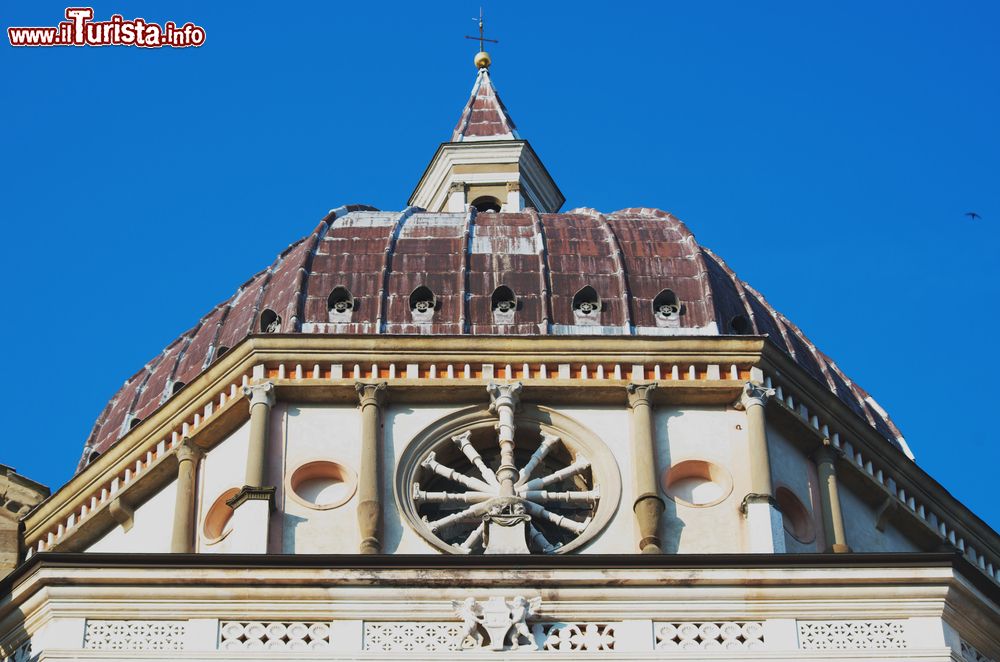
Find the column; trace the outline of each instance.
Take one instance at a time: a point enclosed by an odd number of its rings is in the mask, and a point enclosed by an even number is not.
[[[750,551],[761,553],[783,553],[785,549],[783,523],[773,494],[765,414],[765,406],[768,399],[774,395],[774,390],[749,382],[744,385],[744,389],[737,406],[746,411],[751,490],[743,499],[742,509],[747,518],[750,535]]]
[[[361,537],[360,554],[377,554],[382,552],[381,471],[381,432],[380,428],[381,410],[385,397],[387,382],[374,383],[356,382],[355,386],[359,398],[362,421],[362,438],[361,459],[358,486],[358,508],[357,513]]]
[[[177,471],[175,506],[171,547],[171,553],[191,553],[195,552],[196,496],[196,478],[198,465],[203,452],[188,439],[184,439],[175,452],[178,464]]]
[[[522,500],[516,494],[516,484],[521,474],[515,463],[515,433],[516,427],[514,415],[520,404],[521,382],[502,384],[490,382],[486,388],[491,400],[490,411],[498,417],[497,429],[500,452],[500,465],[496,472],[496,478],[499,483],[499,496],[492,501],[488,511],[483,517],[485,526],[484,533],[485,554],[530,554],[527,539],[531,516],[526,513]]]
[[[841,508],[836,470],[836,461],[843,454],[840,450],[833,447],[828,439],[824,439],[823,443],[814,454],[819,482],[820,501],[824,531],[828,552],[843,553],[851,551],[846,540],[844,523]]]
[[[232,522],[232,532],[227,539],[227,546],[235,553],[246,553],[263,554],[268,552],[268,535],[271,511],[274,505],[275,487],[265,485],[266,460],[270,422],[270,413],[275,401],[275,391],[273,383],[265,382],[244,387],[243,394],[249,398],[250,416],[250,434],[245,475],[245,484],[237,494],[226,503],[235,510]]]
[[[453,212],[462,212],[466,211],[466,185],[462,182],[452,182],[449,186],[446,211]]]
[[[507,212],[518,212],[523,210],[523,200],[521,194],[521,188],[520,181],[514,181],[506,183],[507,199],[502,211]]]
[[[520,476],[514,461],[514,451],[515,447],[514,434],[515,430],[514,413],[519,404],[519,399],[522,388],[521,382],[503,385],[492,382],[486,387],[491,399],[490,411],[498,416],[498,437],[501,454],[501,463],[496,473],[500,484],[500,497],[513,497],[515,493],[514,484]]]
[[[632,417],[631,445],[636,493],[633,510],[640,533],[639,548],[640,552],[646,554],[661,554],[661,541],[659,535],[660,523],[665,506],[664,502],[659,493],[659,485],[655,455],[655,443],[650,395],[656,387],[656,382],[644,384],[629,383],[627,387],[628,401]]]
[[[275,400],[273,383],[266,382],[261,384],[244,387],[244,393],[250,400],[250,438],[247,461],[245,485],[251,487],[264,487],[265,466],[269,429],[270,412]]]

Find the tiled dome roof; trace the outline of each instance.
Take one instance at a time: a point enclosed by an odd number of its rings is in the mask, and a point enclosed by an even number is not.
[[[127,432],[132,421],[148,417],[182,385],[196,378],[217,356],[253,333],[271,332],[290,334],[583,335],[764,335],[896,446],[905,449],[899,432],[881,408],[756,291],[736,277],[720,258],[700,245],[684,224],[665,212],[652,209],[626,209],[606,215],[584,208],[562,213],[429,213],[412,207],[402,212],[383,212],[361,205],[333,210],[312,233],[289,246],[271,265],[251,278],[126,382],[98,418],[84,453],[104,452]],[[500,299],[517,301],[513,308],[499,305]]]

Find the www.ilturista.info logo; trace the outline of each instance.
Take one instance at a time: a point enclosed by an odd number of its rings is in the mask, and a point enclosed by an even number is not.
[[[79,46],[134,46],[146,48],[172,47],[177,48],[198,47],[204,44],[206,36],[204,28],[188,22],[178,27],[175,22],[169,21],[161,25],[149,22],[142,18],[124,19],[122,15],[114,14],[106,21],[93,21],[94,11],[92,7],[70,7],[65,10],[66,21],[61,21],[56,27],[7,27],[10,45],[21,47]]]

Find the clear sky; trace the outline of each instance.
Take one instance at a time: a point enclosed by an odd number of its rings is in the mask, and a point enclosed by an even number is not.
[[[568,199],[565,208],[654,206],[673,212],[885,407],[903,431],[921,466],[996,529],[1000,527],[997,475],[1000,451],[993,425],[998,414],[1000,362],[994,354],[1000,323],[1000,4],[993,2],[508,2],[487,2],[487,30],[502,41],[493,48],[493,77],[524,138],[529,139]],[[11,320],[1,326],[7,387],[0,461],[55,488],[70,477],[95,418],[121,383],[334,207],[353,202],[400,210],[439,142],[447,139],[474,80],[474,2],[116,2],[95,5],[98,20],[116,13],[160,23],[191,21],[206,28],[207,42],[198,49],[76,48],[16,49],[0,43],[2,152],[0,186],[4,304]],[[57,25],[66,4],[6,1],[0,8],[0,26]]]

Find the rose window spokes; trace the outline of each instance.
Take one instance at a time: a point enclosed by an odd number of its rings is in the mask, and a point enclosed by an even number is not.
[[[499,440],[489,429],[469,430],[437,445],[422,461],[420,481],[413,484],[411,497],[422,520],[433,534],[460,553],[479,553],[485,551],[494,527],[525,523],[527,551],[552,553],[582,534],[591,521],[600,497],[600,488],[595,482],[589,458],[566,446],[558,436],[547,433],[519,434],[514,444],[513,425],[505,436],[502,421]]]

